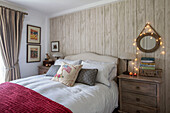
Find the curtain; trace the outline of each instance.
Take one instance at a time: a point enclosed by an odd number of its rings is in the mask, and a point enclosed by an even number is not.
[[[23,26],[24,14],[20,12],[8,9],[9,8],[0,7],[0,48],[1,52],[2,60],[4,64],[5,69],[4,71],[4,75],[0,75],[3,79],[4,77],[4,81],[9,81],[14,80],[20,78],[20,73],[18,61],[19,57],[19,53],[21,40],[22,30]]]

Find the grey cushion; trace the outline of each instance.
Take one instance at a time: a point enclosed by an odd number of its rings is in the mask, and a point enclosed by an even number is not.
[[[50,76],[54,77],[57,73],[58,69],[59,71],[60,65],[52,65],[49,69],[46,74],[46,76]]]
[[[81,69],[76,80],[77,83],[82,83],[92,86],[96,85],[95,84],[98,71],[98,69]]]

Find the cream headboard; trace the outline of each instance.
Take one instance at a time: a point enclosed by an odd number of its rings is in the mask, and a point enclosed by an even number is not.
[[[91,60],[103,62],[116,62],[114,63],[118,64],[118,58],[110,56],[100,55],[95,53],[89,52],[84,52],[86,53],[82,53],[75,55],[70,55],[65,57],[64,59],[75,60]]]

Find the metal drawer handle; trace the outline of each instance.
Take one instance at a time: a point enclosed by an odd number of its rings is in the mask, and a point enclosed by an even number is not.
[[[139,102],[140,100],[140,98],[136,98],[136,101]]]
[[[137,109],[136,113],[140,113],[139,109],[138,111]]]
[[[139,90],[141,88],[139,86],[135,86],[137,87],[135,88]]]

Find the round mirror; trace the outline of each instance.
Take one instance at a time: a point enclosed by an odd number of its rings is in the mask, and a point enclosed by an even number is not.
[[[155,51],[159,48],[160,44],[159,36],[155,34],[147,33],[146,34],[142,34],[144,35],[138,37],[137,40],[137,47],[142,51],[147,53],[154,52]]]

